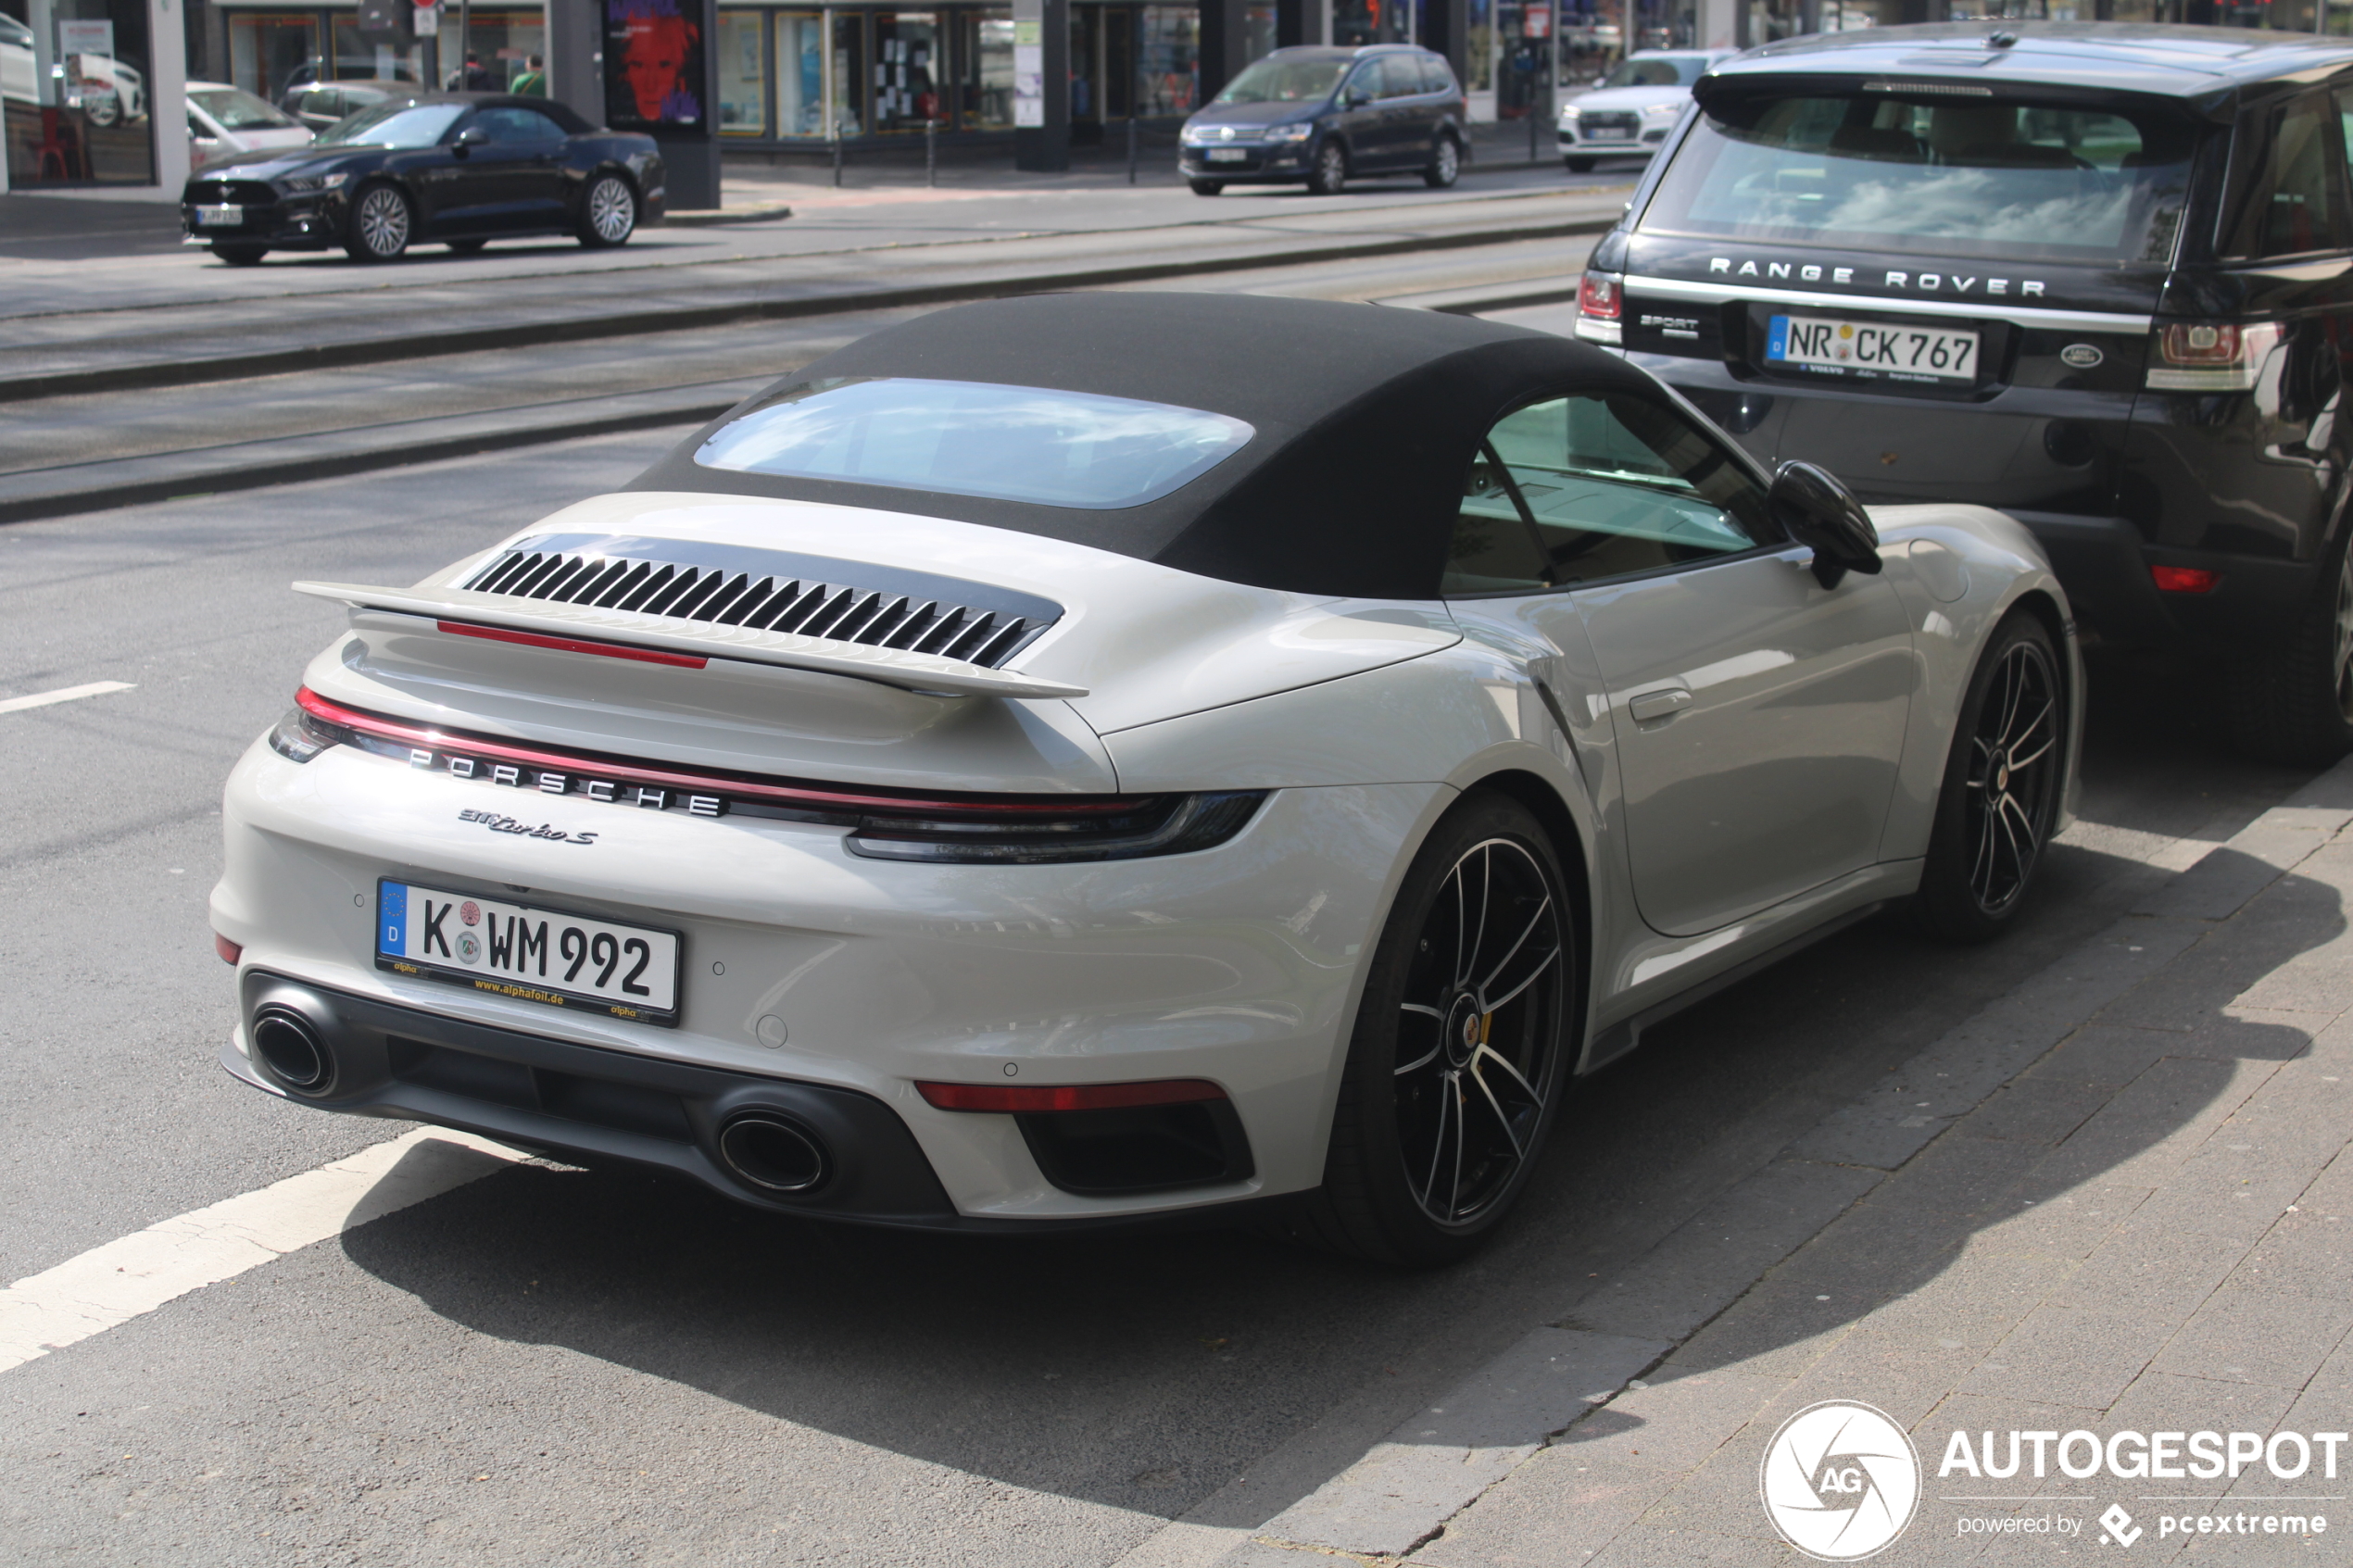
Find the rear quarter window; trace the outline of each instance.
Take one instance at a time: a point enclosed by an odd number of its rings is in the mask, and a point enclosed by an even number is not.
[[[2342,116],[2353,110],[2353,88],[2339,88],[2334,94],[2310,93],[2241,124],[2241,134],[2259,137],[2260,150],[2226,225],[2225,256],[2259,258],[2347,248],[2349,238]]]

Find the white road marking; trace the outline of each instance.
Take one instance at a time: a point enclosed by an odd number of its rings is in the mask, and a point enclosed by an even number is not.
[[[104,681],[44,693],[0,700],[0,714],[39,708],[82,698],[132,689],[136,684],[112,681]]]
[[[0,1373],[152,1311],[172,1299],[475,1180],[527,1157],[485,1139],[447,1129],[424,1128],[271,1185],[167,1220],[0,1289]]]

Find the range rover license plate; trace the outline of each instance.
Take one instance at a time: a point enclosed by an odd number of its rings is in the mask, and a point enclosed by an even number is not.
[[[384,879],[378,883],[375,965],[380,969],[456,982],[493,994],[668,1026],[676,1023],[681,939],[676,934]]]
[[[1766,358],[1771,364],[1836,373],[1945,383],[1973,384],[1977,377],[1979,343],[1978,332],[1777,314],[1769,319]]]
[[[197,225],[204,227],[227,227],[242,225],[245,220],[244,207],[240,205],[202,205],[195,207],[195,214]]]

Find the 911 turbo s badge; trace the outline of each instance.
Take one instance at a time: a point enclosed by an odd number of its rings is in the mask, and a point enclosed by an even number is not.
[[[515,834],[538,839],[585,845],[595,843],[598,835],[597,832],[570,832],[544,822],[535,826],[497,812],[479,809],[464,809],[458,814],[461,822],[480,823],[494,832]]]

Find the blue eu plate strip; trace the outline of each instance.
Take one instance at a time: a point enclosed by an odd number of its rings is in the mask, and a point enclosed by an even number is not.
[[[406,894],[408,890],[405,884],[386,882],[379,884],[379,951],[393,956],[405,956]]]
[[[1770,318],[1767,351],[1767,357],[1770,359],[1786,359],[1787,343],[1791,318],[1785,315],[1776,315]]]

